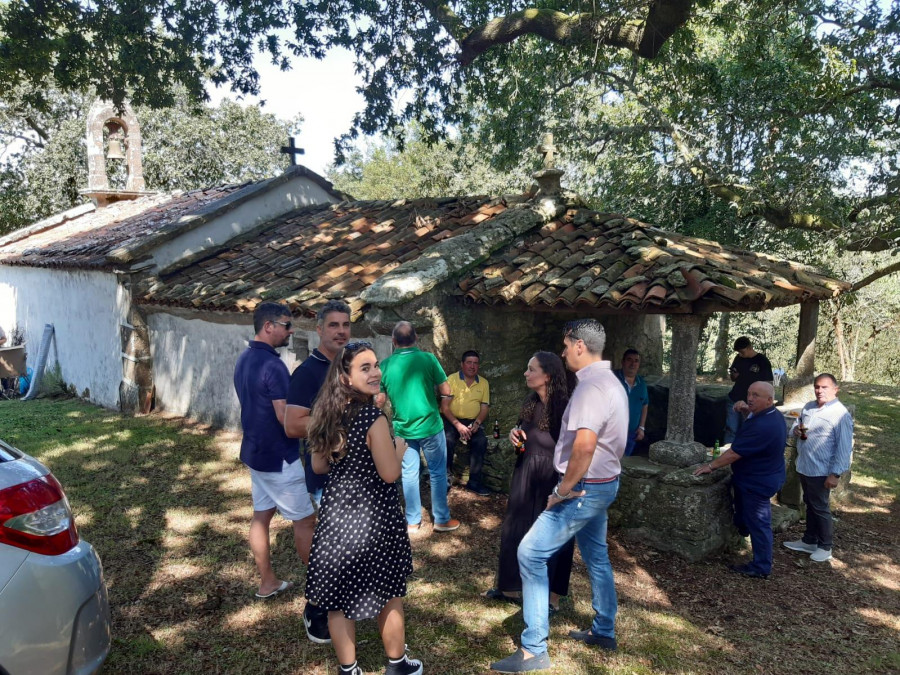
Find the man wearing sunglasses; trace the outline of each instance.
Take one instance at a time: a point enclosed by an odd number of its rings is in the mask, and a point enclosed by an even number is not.
[[[234,375],[234,384],[241,408],[242,439],[240,458],[250,468],[253,508],[249,539],[250,545],[261,580],[256,596],[260,598],[271,598],[291,588],[293,584],[276,577],[271,564],[269,532],[271,521],[277,509],[284,518],[292,521],[295,547],[302,560],[307,564],[315,522],[314,510],[306,488],[298,441],[290,438],[284,433],[284,421],[290,373],[276,350],[287,345],[293,332],[290,310],[286,306],[271,302],[263,302],[254,311],[255,337],[237,360]]]

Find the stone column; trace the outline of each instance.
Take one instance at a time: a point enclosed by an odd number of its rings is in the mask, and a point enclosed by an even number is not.
[[[149,413],[152,407],[154,393],[153,376],[153,365],[150,349],[149,329],[145,317],[136,305],[132,305],[128,315],[128,322],[121,325],[120,332],[122,347],[123,379],[120,384],[120,408],[123,412],[144,414]]]
[[[704,461],[706,454],[706,447],[694,441],[694,431],[693,427],[696,389],[696,371],[698,344],[701,330],[706,318],[702,315],[688,314],[684,315],[670,315],[670,322],[672,329],[672,347],[666,439],[653,444],[650,449],[650,459],[657,463],[683,467],[692,465]]]
[[[795,364],[792,372],[788,374],[784,384],[783,405],[787,407],[799,407],[814,397],[813,386],[813,381],[815,374],[815,341],[817,329],[819,310],[819,301],[814,299],[801,303]]]
[[[666,439],[651,445],[649,460],[642,457],[623,457],[620,491],[616,502],[610,509],[610,522],[624,529],[627,536],[662,550],[673,551],[693,562],[725,549],[731,535],[731,498],[728,479],[731,472],[724,468],[699,477],[693,475],[694,466],[706,460],[706,448],[693,440],[696,384],[696,361],[699,336],[706,317],[695,315],[670,315],[669,320],[672,327],[672,351]]]

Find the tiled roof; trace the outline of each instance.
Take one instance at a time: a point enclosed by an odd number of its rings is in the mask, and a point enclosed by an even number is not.
[[[229,195],[244,186],[233,185],[173,194],[153,194],[134,200],[116,202],[101,209],[93,209],[88,206],[71,210],[72,218],[55,217],[34,225],[25,232],[17,232],[0,240],[0,264],[48,267],[100,269],[111,269],[117,265],[106,257],[114,250],[134,244],[154,234],[167,225]]]
[[[312,314],[330,298],[347,298],[357,317],[364,304],[358,297],[361,291],[385,273],[408,261],[414,260],[436,242],[463,234],[507,208],[501,200],[484,197],[388,201],[360,201],[304,208],[281,217],[250,233],[235,239],[217,253],[164,277],[151,280],[138,300],[142,303],[231,311],[251,312],[259,302],[269,299],[286,301],[296,313]]]
[[[471,301],[493,305],[543,306],[560,309],[586,307],[617,311],[633,310],[669,313],[724,310],[757,310],[793,304],[806,300],[829,298],[849,288],[849,284],[831,279],[809,266],[700,239],[667,232],[641,222],[615,214],[604,214],[573,208],[563,216],[501,250],[459,280],[459,287]]]

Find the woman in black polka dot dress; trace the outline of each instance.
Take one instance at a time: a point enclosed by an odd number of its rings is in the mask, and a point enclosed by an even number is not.
[[[386,675],[417,675],[423,672],[421,662],[405,656],[405,631],[402,598],[407,594],[406,579],[412,572],[412,558],[405,517],[401,508],[396,480],[400,477],[402,457],[407,445],[401,439],[393,440],[387,420],[373,402],[379,392],[381,373],[374,351],[368,343],[348,343],[334,359],[314,406],[308,436],[314,472],[329,474],[312,543],[306,589],[306,598],[327,611],[329,628],[342,675],[362,675],[356,660],[355,621],[376,617],[388,659]]]

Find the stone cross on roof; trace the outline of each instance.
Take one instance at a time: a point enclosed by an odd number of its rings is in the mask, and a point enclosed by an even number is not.
[[[532,175],[539,184],[538,196],[546,197],[559,194],[561,191],[561,177],[564,172],[554,166],[557,149],[553,142],[553,137],[552,133],[545,133],[541,142],[536,148],[543,156],[543,168]]]
[[[552,169],[556,168],[554,164],[555,156],[557,149],[553,142],[553,133],[545,133],[541,142],[536,149],[543,155],[543,169]]]

